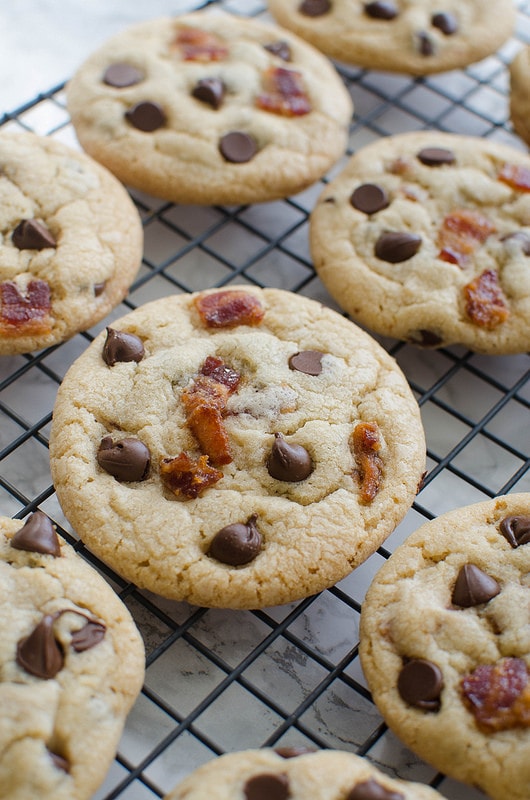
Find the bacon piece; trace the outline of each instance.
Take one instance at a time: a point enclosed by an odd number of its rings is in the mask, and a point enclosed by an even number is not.
[[[205,63],[215,61],[221,61],[228,57],[228,49],[221,38],[215,34],[198,28],[183,28],[177,33],[172,46],[179,49],[185,61],[197,61]]]
[[[240,375],[225,364],[220,358],[208,357],[205,361],[199,374],[191,386],[185,389],[182,394],[182,401],[185,407],[187,423],[198,441],[202,451],[208,455],[214,464],[229,464],[232,460],[229,440],[223,422],[223,414],[226,408],[229,395],[237,389],[240,379]]]
[[[488,330],[492,330],[507,320],[510,313],[505,296],[499,284],[497,271],[493,270],[485,270],[472,281],[464,286],[463,290],[466,303],[465,308],[467,316],[475,324]]]
[[[194,499],[205,489],[213,485],[223,477],[223,473],[210,466],[207,455],[202,455],[197,459],[193,459],[186,452],[181,452],[178,456],[171,458],[162,458],[160,462],[160,472],[161,478],[166,487],[172,491],[176,496],[182,495],[189,499]]]
[[[365,504],[370,503],[378,493],[381,483],[383,462],[378,454],[381,444],[378,425],[374,422],[360,422],[355,427],[351,436],[351,444],[357,467],[356,473],[360,484],[360,499]]]
[[[198,296],[195,300],[195,305],[204,325],[210,328],[229,328],[244,324],[254,326],[260,325],[265,312],[259,300],[253,295],[242,290],[224,290],[218,292]]]
[[[530,192],[530,168],[520,165],[505,163],[498,176],[499,180],[507,184],[513,188],[525,192]]]
[[[441,248],[438,258],[462,266],[469,262],[471,255],[479,245],[484,243],[488,236],[496,231],[495,226],[482,214],[478,211],[467,209],[457,209],[444,218],[439,234],[439,243]]]
[[[525,662],[519,658],[507,658],[494,665],[480,665],[471,673],[462,678],[461,689],[465,704],[473,715],[479,728],[487,733],[519,727],[530,727],[530,688],[528,684],[528,670]]]
[[[256,104],[258,108],[284,116],[301,116],[310,112],[312,107],[303,84],[302,77],[299,72],[279,67],[271,67],[263,73],[263,92],[256,99]]]
[[[43,334],[51,331],[52,325],[51,314],[51,302],[50,287],[46,281],[36,279],[29,281],[26,291],[22,294],[16,283],[9,281],[0,284],[0,334],[9,337]]]

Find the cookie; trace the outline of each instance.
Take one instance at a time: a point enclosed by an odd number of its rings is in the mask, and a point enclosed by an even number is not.
[[[481,0],[406,0],[293,0],[269,0],[268,7],[279,23],[314,45],[330,57],[366,68],[423,75],[461,68],[478,61],[496,52],[511,35],[515,24],[515,7],[512,0],[499,0],[494,3],[486,3]]]
[[[438,769],[462,781],[479,787],[493,800],[524,800],[530,796],[530,628],[528,624],[530,556],[530,495],[521,492],[455,510],[423,525],[399,547],[377,574],[367,594],[361,613],[361,660],[373,697],[389,726],[414,751]]]
[[[350,95],[331,63],[317,50],[281,28],[227,13],[197,13],[139,23],[109,40],[82,65],[68,85],[67,106],[82,147],[127,184],[173,202],[202,204],[245,203],[273,200],[299,192],[320,178],[345,151],[352,106]]]
[[[57,495],[65,514],[82,539],[104,560],[129,580],[164,596],[206,606],[253,608],[282,604],[317,592],[344,577],[379,546],[411,506],[425,465],[425,443],[417,404],[397,364],[374,340],[335,311],[283,290],[242,287],[162,298],[133,311],[102,333],[70,368],[60,388],[54,410],[50,444],[51,468]]]
[[[267,749],[241,751],[223,755],[199,767],[166,796],[165,800],[203,800],[206,796],[219,800],[297,800],[402,800],[434,800],[441,797],[434,789],[418,783],[394,779],[383,773],[368,761],[350,752],[329,750],[313,751],[304,748],[286,747],[277,750]]]
[[[103,318],[123,299],[139,268],[142,256],[143,234],[139,214],[124,188],[114,176],[90,158],[52,139],[21,132],[0,134],[0,355],[29,352],[56,344],[91,326]]]
[[[526,144],[530,144],[530,124],[529,120],[530,108],[530,91],[528,87],[530,72],[530,46],[525,45],[517,54],[510,64],[509,68],[510,82],[510,92],[509,96],[510,114],[512,124],[515,131],[523,140]]]
[[[11,800],[88,800],[102,782],[115,754],[126,716],[141,688],[144,671],[144,650],[142,640],[126,608],[104,579],[58,536],[49,518],[38,510],[24,522],[0,516],[0,693],[2,712],[0,719],[0,795]]]
[[[317,272],[331,294],[354,319],[377,333],[429,347],[439,347],[458,343],[483,354],[504,354],[526,352],[530,347],[530,157],[517,149],[484,139],[425,130],[382,138],[356,152],[340,175],[325,188],[312,213],[310,227],[311,250]]]

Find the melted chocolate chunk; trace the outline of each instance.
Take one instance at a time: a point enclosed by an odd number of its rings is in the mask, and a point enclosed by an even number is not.
[[[450,149],[435,147],[427,147],[429,148],[424,148],[417,153],[417,157],[424,165],[435,167],[445,165],[452,165],[455,161],[455,154]]]
[[[404,800],[404,795],[400,793],[387,789],[373,779],[369,779],[356,785],[347,796],[344,800]]]
[[[429,36],[426,32],[419,32],[417,35],[418,48],[418,52],[423,56],[428,57],[434,55],[435,51],[434,44]]]
[[[142,481],[147,477],[150,464],[150,454],[148,448],[138,439],[130,437],[114,442],[111,436],[106,436],[101,441],[97,454],[97,461],[100,467],[119,481],[127,482]]]
[[[279,40],[263,46],[268,51],[277,56],[286,62],[290,62],[292,57],[290,45],[285,41]]]
[[[320,375],[322,371],[322,365],[321,361],[324,354],[322,352],[313,350],[308,350],[306,351],[301,351],[291,356],[288,362],[290,369],[314,376]]]
[[[246,781],[243,790],[245,800],[286,800],[289,796],[289,783],[286,774],[263,773],[254,776]]]
[[[520,244],[522,251],[526,256],[530,255],[530,236],[526,232],[522,231],[517,231],[501,237],[501,241],[506,241],[515,240]]]
[[[303,0],[298,7],[299,12],[310,17],[316,17],[321,16],[329,12],[332,6],[330,0]]]
[[[440,696],[443,686],[443,677],[441,671],[437,665],[425,659],[413,659],[405,663],[399,674],[397,686],[400,695],[405,702],[415,707],[430,711],[438,711],[440,706]]]
[[[204,103],[208,104],[215,110],[219,109],[223,101],[225,89],[223,82],[219,78],[213,77],[199,80],[192,91],[192,96]]]
[[[53,627],[55,616],[45,615],[41,621],[29,636],[19,641],[17,648],[16,662],[26,671],[37,677],[45,679],[51,679],[61,670],[64,664],[63,651],[54,636]]]
[[[226,526],[217,532],[213,538],[208,551],[208,555],[224,563],[234,566],[242,565],[250,562],[257,556],[261,549],[262,537],[255,524],[257,517],[253,514],[246,523],[234,523]]]
[[[437,347],[442,344],[443,340],[440,336],[431,331],[425,329],[421,329],[411,333],[408,338],[409,341],[422,347]]]
[[[115,88],[122,88],[138,84],[145,78],[144,73],[137,68],[125,62],[118,62],[110,65],[105,71],[103,75],[103,82]]]
[[[499,584],[494,579],[484,572],[474,564],[465,564],[459,571],[453,590],[452,601],[454,605],[465,607],[471,607],[485,603],[499,594],[501,590]]]
[[[15,228],[12,235],[12,242],[19,250],[28,249],[40,250],[51,247],[56,248],[56,241],[50,231],[43,223],[36,219],[24,219]]]
[[[431,21],[432,25],[440,30],[445,35],[454,35],[458,30],[458,23],[456,18],[451,12],[441,12],[433,14]]]
[[[231,131],[220,138],[219,149],[226,161],[233,163],[244,163],[249,161],[254,157],[257,152],[257,145],[254,139],[246,133],[241,131]]]
[[[36,511],[28,518],[23,526],[15,533],[10,542],[10,546],[16,549],[50,555],[57,557],[61,555],[59,539],[50,519],[42,511]]]
[[[120,331],[107,327],[107,337],[103,348],[102,355],[103,359],[107,365],[112,366],[119,362],[137,362],[141,361],[145,353],[143,344],[140,338],[133,334]]]
[[[513,515],[503,519],[500,524],[500,530],[511,546],[515,548],[530,542],[530,516],[520,515]]]
[[[311,458],[307,451],[303,446],[295,444],[289,444],[280,433],[276,433],[274,443],[267,461],[267,469],[270,476],[280,481],[291,482],[296,482],[301,481],[308,477],[313,470],[313,466]]]
[[[301,755],[309,754],[315,752],[315,748],[311,748],[303,745],[299,745],[297,746],[290,746],[278,747],[274,750],[276,754],[285,759],[295,758]]]
[[[353,207],[362,212],[369,215],[373,214],[385,208],[389,205],[389,199],[385,189],[375,184],[366,183],[359,186],[355,189],[350,198],[350,202]]]
[[[165,124],[167,120],[165,112],[158,103],[151,101],[141,101],[133,106],[125,112],[125,116],[132,126],[144,132],[152,132],[160,128]]]
[[[392,20],[398,15],[398,11],[394,3],[389,0],[377,0],[374,2],[365,3],[364,10],[367,15],[373,18],[385,20]]]
[[[55,767],[60,770],[66,773],[70,773],[70,764],[68,760],[62,756],[50,750],[48,750],[51,759]]]
[[[422,241],[420,236],[412,233],[404,232],[385,232],[380,235],[375,246],[375,254],[377,258],[392,263],[398,263],[409,259],[416,254],[421,245]]]
[[[75,652],[83,652],[95,646],[103,640],[106,630],[106,626],[102,623],[91,620],[88,620],[82,628],[73,632],[71,636],[71,644]]]

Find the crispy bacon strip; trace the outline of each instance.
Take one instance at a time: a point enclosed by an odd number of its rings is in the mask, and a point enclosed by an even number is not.
[[[526,663],[521,658],[505,658],[495,665],[480,665],[471,673],[462,677],[461,690],[465,705],[473,715],[479,728],[487,733],[498,731],[530,726],[530,689],[528,681],[529,677]]]
[[[245,324],[255,326],[260,324],[264,316],[265,311],[257,297],[242,290],[223,290],[215,293],[199,295],[195,300],[195,306],[204,325],[209,328],[230,328]]]
[[[486,216],[475,210],[469,209],[457,209],[444,218],[439,234],[440,251],[438,258],[462,266],[469,262],[472,254],[496,229]]]
[[[466,314],[473,323],[488,330],[492,330],[507,320],[510,313],[506,298],[499,284],[498,275],[495,270],[485,270],[472,281],[464,286],[463,290],[464,294]]]
[[[377,423],[373,422],[360,422],[355,427],[351,436],[351,444],[357,467],[356,473],[360,484],[360,499],[365,504],[372,502],[380,489],[383,463],[378,453],[381,447],[380,435]]]
[[[49,333],[52,328],[50,287],[46,281],[36,279],[29,281],[24,295],[15,282],[9,281],[0,284],[0,334],[7,337],[23,336]]]
[[[163,458],[160,462],[160,476],[165,486],[177,496],[181,495],[189,499],[194,499],[205,489],[213,485],[223,477],[223,473],[210,466],[207,455],[202,455],[197,459],[193,459],[187,453],[183,452],[172,458]]]
[[[215,61],[221,61],[228,57],[228,47],[224,44],[222,39],[213,33],[197,28],[183,28],[177,34],[173,43],[173,48],[181,51],[184,61],[197,61],[205,63]]]
[[[520,165],[505,163],[498,175],[499,180],[507,184],[513,188],[525,192],[530,191],[530,168]]]
[[[311,103],[305,89],[301,74],[296,71],[278,67],[271,67],[263,73],[263,91],[256,99],[256,105],[261,109],[284,116],[301,116],[309,113],[312,109]]]

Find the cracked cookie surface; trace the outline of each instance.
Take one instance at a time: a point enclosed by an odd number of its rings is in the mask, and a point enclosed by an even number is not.
[[[201,605],[248,608],[279,604],[317,592],[345,576],[379,546],[411,506],[425,465],[425,444],[418,406],[399,367],[374,340],[342,316],[316,302],[281,290],[238,287],[170,297],[149,303],[116,322],[109,342],[104,331],[72,366],[60,387],[54,411],[50,445],[52,474],[62,508],[81,538],[121,574],[159,594]]]
[[[528,577],[530,565],[530,494],[518,493],[454,510],[420,527],[394,553],[374,578],[362,607],[360,657],[374,699],[389,726],[413,750],[434,767],[459,780],[478,786],[493,800],[522,800],[530,795],[530,629],[528,623],[530,600]]]
[[[530,345],[530,157],[516,148],[473,137],[429,131],[385,137],[357,151],[340,175],[325,188],[311,216],[311,248],[316,270],[331,294],[354,320],[383,335],[404,339],[424,347],[438,347],[457,343],[486,354],[526,353]]]
[[[0,697],[2,708],[0,723],[0,794],[10,800],[28,800],[31,796],[49,800],[88,800],[102,782],[114,756],[127,714],[140,690],[144,672],[144,650],[142,641],[127,609],[103,578],[57,535],[48,517],[38,510],[24,522],[0,516],[0,626],[2,633],[0,645]]]
[[[320,178],[345,151],[352,106],[350,95],[331,63],[319,51],[280,27],[222,13],[198,13],[169,18],[157,19],[131,27],[107,42],[82,65],[67,88],[68,106],[81,146],[125,183],[174,202],[206,204],[258,202],[284,197],[302,190]]]

